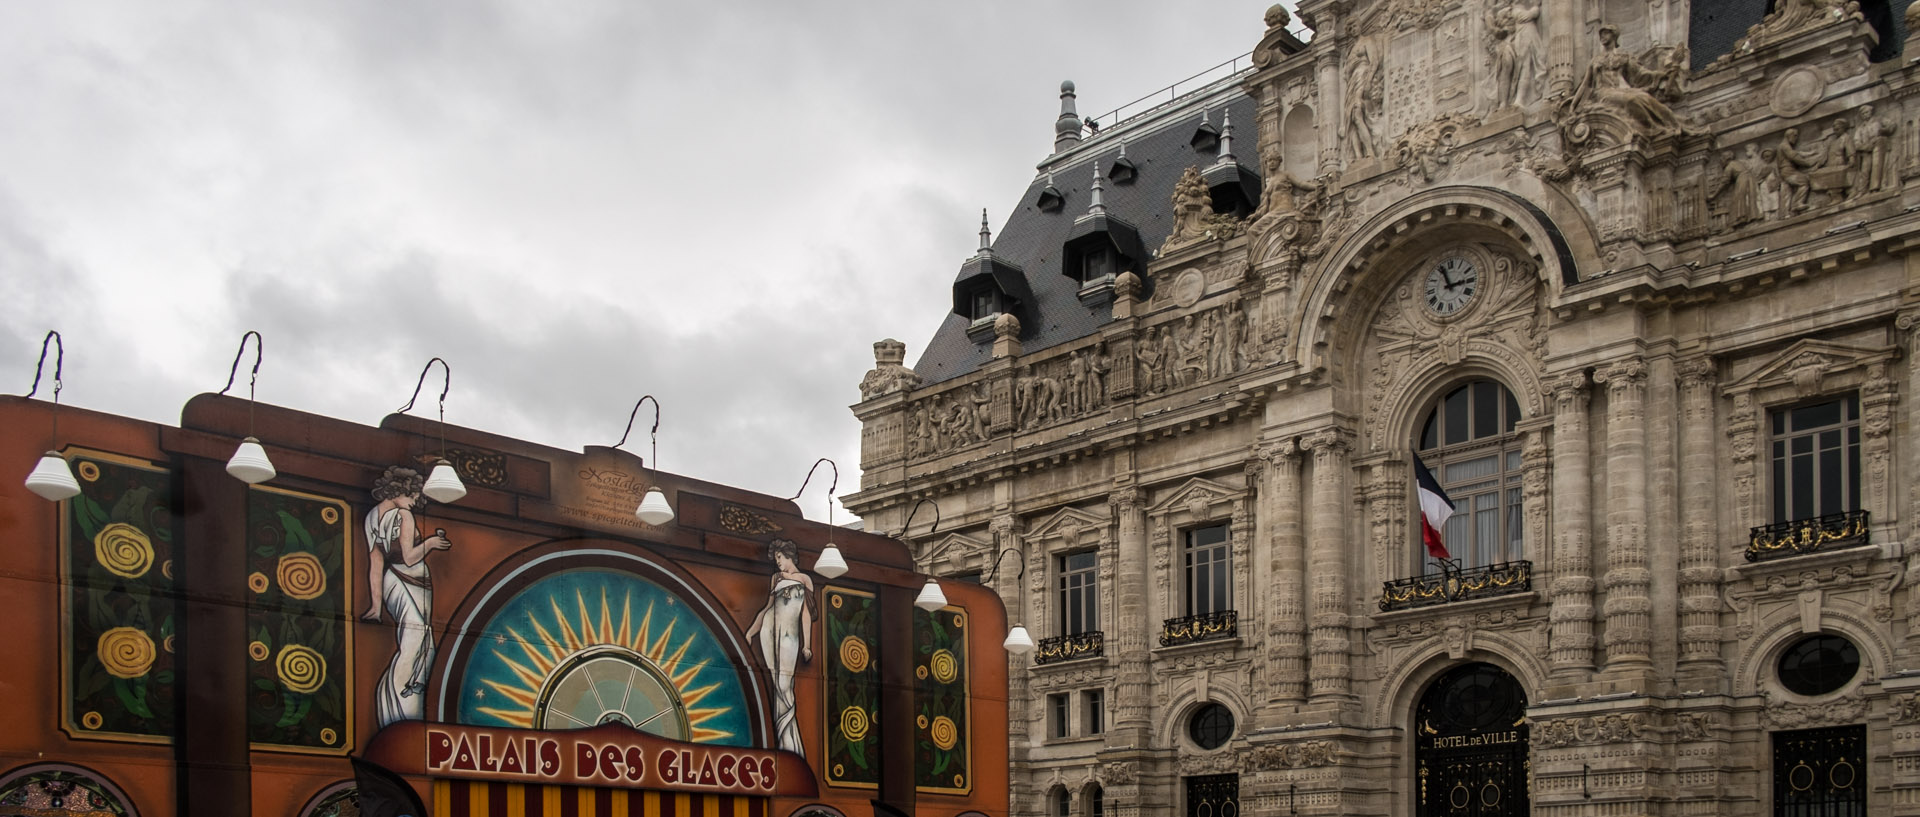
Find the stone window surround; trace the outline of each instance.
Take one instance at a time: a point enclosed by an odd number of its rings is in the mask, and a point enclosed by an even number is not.
[[[1252,589],[1248,584],[1252,563],[1253,513],[1251,492],[1244,486],[1237,487],[1196,476],[1170,490],[1157,502],[1148,507],[1149,541],[1155,587],[1152,602],[1158,609],[1144,617],[1145,624],[1155,627],[1182,609],[1183,596],[1176,596],[1173,589],[1185,581],[1184,573],[1177,556],[1183,545],[1182,538],[1186,530],[1221,523],[1227,524],[1231,579],[1229,585],[1235,609],[1244,620],[1252,617]]]

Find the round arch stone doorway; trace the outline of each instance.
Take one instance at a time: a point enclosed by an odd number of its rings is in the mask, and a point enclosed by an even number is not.
[[[1526,696],[1519,683],[1505,671],[1488,663],[1470,663],[1448,670],[1432,683],[1416,706],[1414,729],[1416,734],[1416,814],[1422,817],[1512,817],[1529,814],[1528,782],[1528,725],[1525,718]]]

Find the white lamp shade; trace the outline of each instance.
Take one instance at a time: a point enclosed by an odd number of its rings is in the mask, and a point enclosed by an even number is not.
[[[948,602],[936,579],[930,577],[913,604],[918,607],[929,612],[937,611],[947,606]]]
[[[82,492],[67,462],[57,453],[49,451],[40,460],[25,481],[26,487],[35,494],[50,501],[58,501],[68,499]]]
[[[849,569],[837,546],[829,542],[817,559],[813,571],[831,580],[845,574]]]
[[[1029,632],[1023,625],[1015,624],[1002,644],[1006,650],[1014,655],[1024,655],[1035,649],[1036,645]]]
[[[248,484],[256,484],[273,479],[277,473],[262,446],[256,438],[246,437],[227,464],[226,469],[230,475]]]
[[[467,490],[450,464],[442,459],[433,469],[422,490],[427,497],[436,502],[443,503],[452,503],[462,498],[467,494]]]
[[[645,495],[636,512],[636,516],[643,522],[649,525],[662,525],[673,520],[675,516],[674,512],[668,504],[662,491],[657,488],[651,488]]]

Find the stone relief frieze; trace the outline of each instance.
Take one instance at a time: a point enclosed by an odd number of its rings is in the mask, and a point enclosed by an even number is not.
[[[1675,716],[1674,723],[1676,737],[1682,741],[1695,741],[1707,739],[1719,735],[1723,727],[1716,716],[1704,713],[1680,713]]]
[[[1189,755],[1181,758],[1177,765],[1181,776],[1238,773],[1244,766],[1244,756],[1248,753],[1242,748],[1237,747],[1201,755]]]
[[[1408,130],[1396,140],[1394,151],[1396,166],[1405,171],[1410,179],[1429,184],[1439,178],[1453,161],[1452,153],[1458,144],[1459,132],[1479,122],[1470,116],[1449,113]]]
[[[1867,710],[1867,701],[1858,691],[1832,700],[1807,703],[1779,700],[1771,690],[1763,690],[1761,694],[1765,702],[1760,712],[1760,719],[1763,725],[1772,729],[1798,729],[1850,724],[1864,720]]]
[[[1338,764],[1334,743],[1326,740],[1310,740],[1263,746],[1254,749],[1251,754],[1252,768],[1262,771],[1317,767]]]
[[[1891,706],[1891,719],[1893,723],[1899,724],[1920,722],[1920,693],[1911,693],[1895,696],[1889,699]]]
[[[1114,761],[1106,764],[1103,768],[1102,778],[1109,784],[1116,785],[1130,785],[1136,783],[1139,778],[1138,764],[1132,761]]]
[[[1865,23],[1865,19],[1856,3],[1851,0],[1782,0],[1772,4],[1774,10],[1749,29],[1746,35],[1737,42],[1730,53],[1717,59],[1712,67],[1716,67],[1732,58],[1750,53],[1757,48],[1793,39],[1815,29],[1849,20]]]
[[[1045,361],[1024,366],[1015,380],[1011,394],[1013,401],[1013,414],[1020,429],[1027,430],[1081,417],[1105,407],[1108,393],[1108,378],[1112,364],[1104,342],[1093,347],[1080,349]]]
[[[1787,128],[1778,135],[1747,143],[1736,150],[1723,151],[1711,165],[1704,185],[1712,228],[1730,230],[1758,222],[1783,220],[1813,210],[1851,203],[1865,195],[1899,189],[1903,161],[1899,154],[1900,123],[1893,118],[1877,115],[1872,105],[1863,105],[1856,111],[1817,124],[1821,130],[1806,138],[1816,123]]]
[[[1151,327],[1135,346],[1136,386],[1146,395],[1156,395],[1244,371],[1253,361],[1249,355],[1249,315],[1240,303],[1229,303]]]
[[[1553,719],[1535,723],[1530,737],[1536,745],[1552,748],[1626,742],[1641,740],[1647,724],[1645,715],[1637,713]]]
[[[925,456],[946,453],[985,442],[988,438],[989,407],[993,401],[989,382],[982,381],[971,387],[963,387],[915,401],[908,412],[907,447],[909,456]]]

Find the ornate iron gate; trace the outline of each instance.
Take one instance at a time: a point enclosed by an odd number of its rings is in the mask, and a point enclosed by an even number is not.
[[[1526,698],[1517,681],[1501,669],[1485,663],[1473,663],[1446,672],[1424,694],[1416,710],[1416,780],[1417,814],[1421,817],[1518,817],[1529,814],[1528,724],[1525,719]]]
[[[1185,778],[1187,817],[1239,817],[1238,774],[1220,774],[1216,775],[1193,776]]]
[[[1774,814],[1778,817],[1863,817],[1867,814],[1866,791],[1865,726],[1773,732],[1774,771],[1773,780]]]

